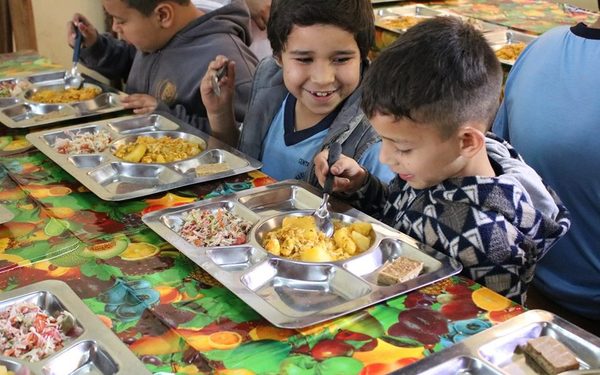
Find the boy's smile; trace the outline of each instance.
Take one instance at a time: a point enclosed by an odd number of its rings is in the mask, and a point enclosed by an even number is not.
[[[358,87],[360,80],[360,52],[357,44],[352,34],[336,26],[318,24],[309,26],[294,26],[289,35],[284,49],[279,60],[283,70],[285,85],[289,92],[297,98],[296,111],[296,131],[313,126],[330,113]]]

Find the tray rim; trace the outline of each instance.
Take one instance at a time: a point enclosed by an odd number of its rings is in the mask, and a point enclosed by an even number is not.
[[[464,357],[468,357],[476,359],[489,366],[501,374],[505,372],[485,359],[479,352],[480,348],[489,342],[491,338],[500,338],[514,332],[518,329],[536,323],[552,323],[579,337],[591,343],[600,349],[600,338],[551,312],[539,309],[528,310],[516,316],[465,339],[458,343],[439,352],[433,354],[392,373],[398,375],[417,375],[422,373],[455,358]],[[600,369],[594,369],[594,371],[600,371]]]
[[[50,293],[60,301],[66,310],[70,311],[78,322],[84,327],[84,333],[70,341],[62,350],[36,362],[31,362],[11,357],[0,356],[1,359],[6,359],[21,364],[31,372],[38,374],[46,373],[43,370],[52,359],[62,354],[80,342],[91,341],[99,345],[103,350],[109,354],[118,367],[117,374],[123,375],[132,373],[139,374],[152,374],[133,352],[109,329],[101,321],[85,304],[66,282],[59,280],[45,280],[8,291],[0,293],[0,303],[18,297],[43,292]]]
[[[422,287],[459,273],[462,269],[462,265],[457,261],[429,247],[334,198],[331,201],[334,211],[372,223],[382,239],[391,238],[404,242],[440,262],[440,268],[428,274],[421,275],[417,279],[387,287],[379,287],[366,281],[360,276],[352,272],[342,265],[335,262],[321,263],[334,265],[358,278],[362,279],[364,283],[371,291],[359,298],[344,302],[344,306],[352,301],[359,301],[355,306],[342,312],[335,312],[320,314],[316,313],[309,316],[295,317],[284,314],[242,283],[240,274],[236,279],[232,280],[232,272],[216,265],[206,253],[206,249],[214,249],[218,247],[195,248],[190,244],[162,223],[161,217],[171,212],[208,205],[216,202],[228,200],[240,204],[239,199],[245,196],[283,187],[297,187],[302,188],[313,194],[319,195],[318,189],[304,182],[296,180],[286,180],[269,185],[242,191],[225,196],[216,197],[183,205],[150,212],[142,217],[143,222],[159,235],[191,260],[210,274],[272,324],[278,327],[292,329],[301,328],[320,323],[345,315]],[[306,263],[273,256],[268,254],[265,258],[241,272],[233,272],[245,274],[271,259],[284,259],[291,262]],[[267,218],[275,215],[262,215],[258,223]],[[255,247],[250,242],[239,247]],[[257,227],[255,223],[251,232]],[[195,249],[205,249],[199,252]]]
[[[32,128],[42,126],[51,126],[58,123],[69,121],[77,119],[82,119],[120,111],[126,111],[119,99],[122,96],[127,94],[101,82],[86,74],[81,74],[84,78],[84,83],[89,83],[98,86],[103,90],[103,94],[109,95],[113,100],[117,100],[117,105],[102,109],[83,115],[75,113],[60,117],[37,121],[25,121],[24,125],[22,121],[15,121],[3,113],[5,110],[25,104],[46,104],[32,102],[24,98],[22,93],[13,98],[18,98],[17,102],[6,107],[1,108],[0,113],[0,123],[10,128],[19,129]],[[30,74],[19,77],[7,77],[0,79],[0,81],[15,79],[29,79],[33,77],[59,73],[60,72],[65,72],[65,69],[58,69]],[[31,87],[43,86],[43,82],[53,82],[51,80],[33,83]],[[64,104],[69,108],[74,108],[69,104]]]
[[[258,169],[262,166],[261,162],[246,155],[213,137],[184,123],[168,114],[159,112],[146,115],[132,115],[112,118],[62,127],[53,128],[27,134],[26,139],[41,152],[61,167],[87,188],[103,200],[112,201],[118,201],[147,196],[181,187],[228,177]],[[43,137],[48,134],[95,126],[106,129],[112,134],[122,134],[112,142],[122,137],[134,136],[138,133],[123,134],[109,128],[109,123],[145,117],[157,116],[178,126],[174,131],[188,133],[203,139],[207,147],[200,155],[208,151],[215,149],[223,150],[248,162],[246,166],[211,175],[201,176],[194,178],[183,178],[178,181],[166,184],[161,184],[148,188],[141,189],[120,194],[114,194],[105,189],[97,182],[89,176],[89,172],[119,161],[111,160],[105,161],[92,168],[79,168],[68,160],[71,155],[58,153],[44,141]],[[161,164],[168,168],[169,163]]]

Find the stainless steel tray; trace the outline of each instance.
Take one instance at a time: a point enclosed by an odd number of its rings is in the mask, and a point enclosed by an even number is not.
[[[154,114],[147,116],[130,116],[42,131],[29,134],[25,137],[36,147],[94,193],[104,200],[117,201],[144,196],[184,186],[231,176],[260,168],[262,164],[212,137],[198,130],[163,115]],[[157,163],[133,163],[127,162],[113,155],[117,145],[127,140],[133,140],[139,135],[147,135],[157,137],[164,135],[192,140],[203,145],[205,150],[196,156],[182,161],[161,164]],[[112,136],[112,144],[102,152],[91,154],[61,154],[55,150],[54,146],[58,139],[70,138],[68,131],[95,133],[106,130]],[[200,165],[220,162],[228,163],[230,169],[225,171],[202,176],[197,175],[195,168]]]
[[[528,375],[538,374],[531,367],[526,364],[524,356],[517,347],[524,344],[530,339],[542,336],[552,336],[569,348],[577,357],[581,370],[590,370],[589,374],[600,374],[600,339],[588,332],[547,311],[539,310],[530,310],[496,326],[474,335],[442,351],[438,352],[398,371],[394,374],[410,375],[415,374],[423,375],[448,374],[498,374],[513,375],[517,374]]]
[[[51,104],[34,102],[29,100],[30,92],[42,89],[64,88],[64,71],[54,71],[16,78],[1,79],[0,82],[13,82],[25,80],[31,83],[32,87],[13,97],[0,97],[0,122],[10,128],[26,128],[49,124],[57,122],[86,117],[107,113],[124,110],[119,98],[122,93],[85,75],[84,78],[84,85],[94,85],[102,88],[102,93],[94,99],[66,104]]]
[[[449,16],[461,18],[463,20],[470,23],[484,33],[498,32],[507,30],[507,28],[503,26],[473,18],[459,15],[443,10],[434,9],[421,5],[417,4],[415,5],[410,5],[398,6],[375,9],[375,23],[377,27],[399,34],[405,32],[407,29],[397,28],[389,25],[386,21],[397,19],[403,16],[410,16],[424,19],[439,16]]]
[[[497,51],[503,47],[515,43],[522,42],[527,45],[537,38],[536,36],[520,32],[513,30],[505,30],[486,34],[485,36],[492,48]],[[516,59],[503,59],[499,58],[500,62],[504,64],[511,65],[515,63]]]
[[[120,339],[101,322],[87,307],[65,282],[54,280],[47,280],[0,294],[0,311],[4,310],[9,306],[16,303],[28,302],[37,305],[54,316],[63,311],[67,311],[73,315],[77,329],[69,336],[70,340],[66,342],[64,347],[55,353],[37,362],[31,362],[0,355],[0,364],[5,366],[17,375],[43,375],[94,374],[102,375],[127,374],[151,374],[140,360],[122,343]]]
[[[226,197],[220,197],[153,212],[142,217],[143,221],[153,230],[214,277],[274,325],[287,328],[300,328],[331,319],[357,310],[434,282],[460,272],[462,267],[458,262],[426,246],[359,211],[339,202],[333,205],[332,217],[348,222],[359,220],[372,223],[375,234],[375,239],[370,249],[347,260],[318,263],[295,261],[270,254],[259,244],[265,229],[273,229],[284,214],[310,215],[319,206],[321,199],[316,188],[302,182],[290,180],[263,187],[242,191]],[[243,245],[199,248],[188,242],[176,232],[182,223],[182,215],[195,208],[206,209],[222,208],[253,223],[247,242]],[[424,262],[424,271],[417,278],[390,286],[377,285],[377,275],[385,262],[401,255]]]

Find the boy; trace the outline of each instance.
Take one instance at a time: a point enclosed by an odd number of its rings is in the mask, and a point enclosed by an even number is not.
[[[535,40],[520,56],[511,70],[507,80],[504,100],[496,117],[493,128],[496,133],[518,147],[523,157],[560,195],[572,216],[573,228],[539,264],[533,286],[551,301],[578,315],[565,315],[571,321],[592,332],[600,333],[600,253],[597,242],[600,235],[600,229],[597,224],[600,219],[600,170],[598,164],[600,153],[600,139],[596,136],[600,117],[600,106],[595,94],[600,86],[600,75],[598,69],[600,58],[600,17],[589,25],[582,23],[573,26],[560,26],[548,31]],[[600,4],[595,0],[586,3],[580,1],[576,4],[590,10],[597,10]],[[579,315],[594,320],[590,322],[584,322]]]
[[[101,36],[85,17],[78,14],[74,16],[69,29],[69,41],[72,46],[75,34],[74,27],[78,27],[82,34],[81,61],[88,67],[112,79],[126,79],[126,92],[132,94],[123,100],[124,108],[133,108],[135,113],[149,113],[156,110],[168,112],[204,131],[209,130],[205,109],[201,104],[198,88],[198,82],[206,70],[209,62],[215,54],[226,54],[236,61],[239,75],[235,82],[236,99],[235,118],[242,121],[250,91],[251,80],[257,61],[249,49],[249,12],[243,0],[234,0],[228,5],[207,14],[193,6],[190,0],[102,0],[106,12],[113,17],[113,29],[123,40],[118,40],[107,34]]]
[[[522,161],[514,149],[491,134],[485,135],[498,107],[502,76],[500,64],[482,34],[469,25],[453,17],[438,17],[424,22],[410,29],[376,59],[364,80],[362,106],[383,141],[380,159],[398,175],[388,186],[383,185],[354,160],[344,157],[330,168],[335,176],[334,189],[348,193],[357,191],[363,210],[369,213],[383,213],[383,222],[462,262],[464,275],[519,303],[524,303],[527,286],[533,276],[536,263],[569,228],[570,222],[566,211],[553,192],[544,185],[538,175]],[[322,182],[328,167],[324,151],[315,161],[318,178]]]
[[[255,75],[249,108],[240,133],[232,115],[231,79],[237,74],[237,64],[228,64],[228,76],[221,81],[221,96],[214,94],[211,82],[218,69],[229,60],[220,55],[211,64],[201,84],[202,99],[207,109],[213,135],[232,145],[239,145],[241,151],[263,162],[263,171],[275,179],[281,180],[293,178],[303,180],[318,186],[312,162],[315,155],[334,141],[340,142],[344,153],[359,160],[373,173],[386,180],[393,176],[390,170],[376,162],[381,143],[360,108],[360,92],[358,88],[363,70],[367,64],[367,55],[373,40],[374,26],[372,6],[369,0],[279,0],[272,5],[267,31],[274,57],[262,60]]]

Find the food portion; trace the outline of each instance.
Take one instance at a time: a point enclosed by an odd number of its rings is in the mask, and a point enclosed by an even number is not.
[[[5,97],[14,97],[20,94],[24,91],[30,88],[33,85],[29,81],[25,80],[9,80],[0,82],[0,98]]]
[[[74,132],[70,131],[65,131],[65,134],[70,138],[61,138],[57,139],[54,145],[54,149],[59,153],[64,154],[85,154],[98,153],[103,151],[108,147],[112,140],[112,138],[109,132],[105,130],[101,130],[95,133],[89,132],[82,132],[78,131]]]
[[[196,167],[196,172],[197,176],[204,176],[218,173],[227,171],[231,169],[231,168],[228,163],[224,162],[220,162],[222,163],[214,163],[202,164]]]
[[[421,272],[423,268],[423,262],[410,259],[403,256],[400,256],[395,259],[386,263],[380,271],[378,275],[378,284],[387,285],[392,285],[410,280],[418,276]]]
[[[156,138],[148,136],[138,136],[136,141],[124,144],[118,147],[114,155],[128,162],[155,163],[166,163],[178,161],[190,158],[200,153],[203,149],[199,144],[187,141],[183,139],[166,136]]]
[[[6,366],[2,365],[0,365],[0,375],[14,375],[16,374],[12,371],[8,370]]]
[[[41,90],[32,94],[30,98],[31,101],[42,103],[71,103],[93,99],[101,93],[101,89],[94,87],[85,87],[80,89],[53,90],[47,89]]]
[[[348,225],[338,221],[334,221],[334,234],[330,239],[317,229],[314,216],[288,216],[283,219],[282,226],[267,233],[264,237],[262,245],[266,250],[275,255],[285,257],[290,259],[311,262],[319,262],[336,261],[348,258],[363,252],[371,246],[373,236],[373,230],[370,223],[362,222],[356,222]]]
[[[252,227],[252,223],[222,208],[215,210],[208,209],[204,210],[200,209],[194,209],[187,212],[182,215],[184,223],[178,233],[184,239],[198,247],[210,247],[240,245],[247,242],[247,235]]]
[[[525,49],[526,45],[523,41],[515,43],[508,44],[499,49],[495,51],[496,56],[500,59],[505,60],[509,60],[513,61],[517,59],[521,52]]]
[[[390,17],[382,18],[377,21],[377,25],[384,27],[390,28],[394,29],[405,30],[427,19],[426,17],[406,16],[401,16],[397,17]]]
[[[37,305],[25,302],[12,305],[8,308],[0,313],[0,353],[5,356],[8,356],[32,362],[38,361],[54,353],[62,348],[68,338],[66,334],[61,327],[62,322],[73,319],[71,315],[67,312],[62,312],[56,317],[51,316]]]
[[[556,339],[550,336],[542,336],[527,341],[526,345],[522,348],[525,354],[528,363],[532,362],[543,371],[542,374],[554,375],[566,371],[579,369],[579,364],[575,355],[563,344]]]

